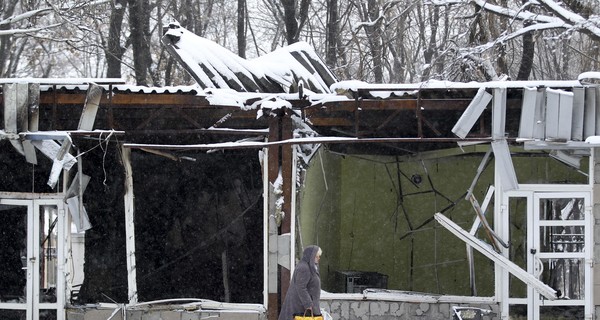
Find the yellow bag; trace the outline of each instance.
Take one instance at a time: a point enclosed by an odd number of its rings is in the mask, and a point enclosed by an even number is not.
[[[303,315],[294,315],[294,320],[323,320],[323,316],[322,315],[314,316],[312,310],[312,309],[307,309]],[[307,312],[310,310],[310,315],[307,315]]]

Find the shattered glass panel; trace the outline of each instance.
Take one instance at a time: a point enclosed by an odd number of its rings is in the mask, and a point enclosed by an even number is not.
[[[509,199],[509,237],[511,245],[509,248],[509,259],[524,270],[527,270],[527,198],[523,197],[519,198],[514,197]],[[527,285],[513,275],[509,273],[509,296],[512,298],[527,298]]]
[[[584,307],[572,306],[562,306],[564,307],[554,306],[551,307],[547,306],[541,306],[540,309],[540,320],[547,320],[570,319],[585,319],[584,312]]]
[[[543,268],[541,279],[547,284],[558,291],[559,297],[567,299],[583,299],[585,286],[584,259],[562,259],[542,259],[541,264]],[[581,225],[541,225],[539,229],[540,252],[547,253],[580,253],[585,251],[585,227]],[[540,199],[540,221],[582,221],[584,217],[584,198],[563,198],[561,199]]]
[[[559,198],[555,199],[549,198],[540,199],[540,220],[584,220],[584,198]]]
[[[541,275],[541,280],[556,290],[560,299],[566,299],[573,300],[584,299],[584,291],[585,287],[584,278],[584,271],[585,263],[584,259],[541,259],[543,267],[543,271]]]
[[[57,318],[57,311],[55,310],[40,310],[39,317],[40,320],[56,320]]]
[[[544,225],[540,227],[540,251],[554,253],[559,252],[584,252],[584,225],[549,225],[551,226]],[[573,220],[580,221],[584,220],[584,198],[540,199],[540,221],[569,221]]]
[[[0,302],[9,303],[26,303],[27,250],[27,207],[21,206],[5,206],[4,210],[0,211],[0,217],[5,227],[0,229]],[[11,317],[6,317],[0,316],[3,319],[11,319]]]
[[[40,258],[39,269],[40,275],[39,279],[40,283],[40,297],[39,295],[40,302],[47,302],[51,303],[56,302],[57,253],[58,233],[57,226],[58,219],[57,207],[55,206],[40,206]]]
[[[26,311],[24,310],[4,310],[0,309],[0,319],[7,320],[19,320],[26,319]]]
[[[514,320],[527,320],[528,306],[525,304],[520,304],[516,305],[510,305],[509,308],[509,319]]]

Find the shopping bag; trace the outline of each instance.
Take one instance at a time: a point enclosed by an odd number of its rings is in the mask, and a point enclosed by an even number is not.
[[[324,320],[322,315],[314,316],[312,310],[310,309],[307,309],[304,314],[298,314],[294,315],[294,320]],[[309,311],[310,310],[310,314],[311,315],[307,314]]]

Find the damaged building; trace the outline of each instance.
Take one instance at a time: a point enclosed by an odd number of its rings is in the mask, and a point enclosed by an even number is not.
[[[598,205],[595,171],[600,132],[600,88],[591,80],[597,73],[584,74],[572,81],[457,83],[437,81],[415,84],[369,84],[357,81],[338,81],[307,43],[299,43],[248,61],[174,24],[165,33],[163,43],[199,85],[155,88],[126,85],[119,79],[1,79],[0,213],[5,225],[0,233],[0,319],[25,319],[276,319],[294,267],[305,245],[318,244],[324,251],[320,264],[322,286],[321,307],[336,319],[447,319],[454,318],[507,319],[596,319],[600,284],[594,272]]]

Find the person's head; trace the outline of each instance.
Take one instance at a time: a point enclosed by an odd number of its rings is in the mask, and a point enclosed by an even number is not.
[[[322,254],[322,250],[319,246],[318,249],[318,250],[315,256],[315,264],[319,264],[320,258]]]
[[[310,265],[318,265],[320,258],[322,254],[322,249],[319,247],[315,245],[310,245],[305,248],[303,254],[302,260],[306,262]]]

